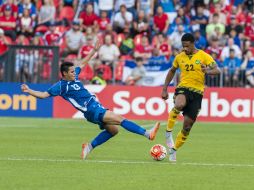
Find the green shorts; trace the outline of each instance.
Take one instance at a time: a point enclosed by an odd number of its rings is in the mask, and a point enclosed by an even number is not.
[[[191,119],[196,120],[197,117],[200,111],[202,102],[203,95],[199,93],[192,91],[186,88],[176,88],[174,96],[174,100],[177,95],[181,94],[185,95],[186,99],[186,105],[183,109],[183,115],[186,115],[190,117]]]

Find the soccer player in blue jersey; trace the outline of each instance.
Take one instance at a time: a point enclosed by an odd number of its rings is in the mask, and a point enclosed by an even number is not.
[[[63,62],[60,67],[60,70],[62,75],[62,79],[56,83],[45,92],[37,91],[31,89],[25,84],[21,84],[21,90],[33,96],[41,99],[54,96],[60,96],[72,104],[75,108],[83,113],[85,118],[89,121],[95,124],[98,124],[102,132],[97,135],[90,143],[86,143],[82,144],[82,149],[81,158],[86,159],[88,155],[93,149],[102,144],[118,133],[118,127],[115,125],[120,125],[125,129],[131,132],[144,136],[150,140],[154,139],[158,130],[161,124],[158,121],[153,128],[149,130],[144,129],[135,123],[126,119],[119,115],[114,113],[111,111],[104,108],[96,99],[94,95],[90,94],[88,90],[84,86],[78,79],[78,75],[80,74],[81,70],[89,61],[98,50],[100,47],[100,43],[97,41],[94,48],[82,61],[75,65],[71,62]]]

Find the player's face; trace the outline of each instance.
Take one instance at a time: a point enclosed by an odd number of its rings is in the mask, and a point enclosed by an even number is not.
[[[194,44],[189,41],[182,41],[183,51],[188,55],[192,54],[194,50]]]
[[[66,80],[70,81],[74,81],[75,79],[75,71],[74,66],[70,67],[69,68],[69,69],[65,76]]]

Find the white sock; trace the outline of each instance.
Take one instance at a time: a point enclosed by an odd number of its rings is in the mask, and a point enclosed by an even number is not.
[[[146,130],[145,134],[143,135],[146,137],[149,139],[150,139],[150,135],[151,131],[153,131],[155,127],[151,128],[150,130]]]
[[[145,134],[143,135],[147,138],[150,139],[150,134],[151,130],[146,130]]]
[[[174,146],[174,142],[173,138],[172,131],[168,132],[170,131],[166,131],[166,143],[168,147],[169,148],[173,148]]]
[[[90,144],[92,143],[88,143],[89,152],[91,152],[93,149],[92,145]]]

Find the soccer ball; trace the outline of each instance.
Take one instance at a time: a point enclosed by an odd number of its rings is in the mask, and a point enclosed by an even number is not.
[[[153,146],[150,151],[150,154],[154,160],[159,161],[163,160],[166,156],[167,155],[167,151],[165,147],[164,146],[160,144],[157,144]]]

